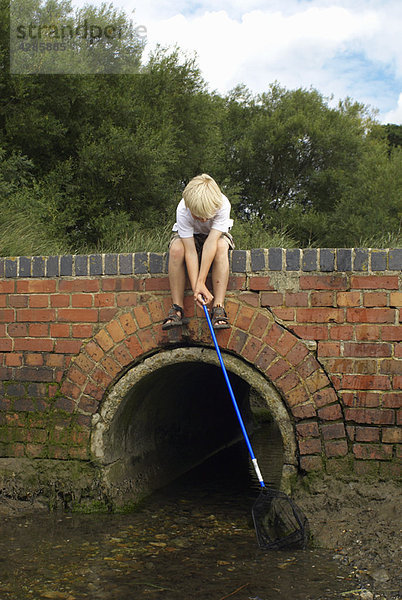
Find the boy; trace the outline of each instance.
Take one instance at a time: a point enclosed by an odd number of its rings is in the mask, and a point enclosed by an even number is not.
[[[233,224],[230,214],[231,204],[212,177],[206,174],[202,174],[193,178],[183,191],[183,197],[176,210],[176,222],[173,228],[174,234],[169,246],[169,265],[168,272],[173,304],[162,326],[163,330],[183,324],[183,311],[186,274],[186,268],[196,303],[201,307],[212,302],[211,319],[214,329],[225,329],[230,327],[224,307],[224,301],[229,275],[229,267],[228,250],[234,248],[233,239],[229,231]],[[206,279],[212,263],[212,280],[213,296],[206,286]]]

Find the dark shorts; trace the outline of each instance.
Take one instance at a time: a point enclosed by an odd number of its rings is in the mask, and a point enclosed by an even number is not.
[[[194,234],[194,239],[195,245],[199,259],[201,258],[202,251],[204,243],[208,236],[207,234],[203,234],[199,233],[200,234]],[[228,244],[228,248],[232,250],[236,247],[232,235],[228,232],[223,232],[221,236]],[[170,240],[169,244],[169,248],[175,239],[180,239],[179,233],[174,232]]]

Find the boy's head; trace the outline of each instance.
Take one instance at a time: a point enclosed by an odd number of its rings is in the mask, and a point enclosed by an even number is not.
[[[201,174],[190,180],[183,192],[183,198],[186,206],[194,216],[200,219],[211,219],[222,206],[222,193],[219,187],[213,178],[206,174]]]

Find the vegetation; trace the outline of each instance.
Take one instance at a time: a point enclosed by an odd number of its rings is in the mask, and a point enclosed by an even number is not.
[[[74,13],[67,0],[28,0],[40,18],[106,23],[117,22],[132,34],[126,43],[110,50],[108,73],[41,75],[39,61],[36,75],[11,75],[9,67],[9,9],[7,0],[0,0],[0,255],[18,255],[99,252],[165,251],[174,219],[175,208],[186,182],[201,171],[212,174],[232,202],[235,226],[233,231],[238,248],[266,247],[349,246],[401,246],[402,194],[402,125],[381,126],[365,106],[347,99],[335,107],[315,89],[286,90],[275,82],[262,94],[256,95],[240,85],[224,97],[209,90],[194,59],[177,50],[158,49],[145,63],[142,59],[144,45],[127,17],[104,5],[99,8],[88,6]],[[83,45],[74,50],[84,67],[91,58]],[[124,55],[125,72],[113,73],[113,59]]]

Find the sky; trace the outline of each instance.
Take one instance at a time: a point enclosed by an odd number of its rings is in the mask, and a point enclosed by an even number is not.
[[[382,123],[402,124],[402,0],[129,0],[110,0],[114,7],[123,9],[136,25],[145,27],[147,40],[146,52],[151,52],[159,44],[164,47],[178,47],[192,56],[196,53],[197,62],[210,91],[225,94],[239,84],[244,84],[254,93],[265,92],[274,81],[286,89],[313,88],[330,99],[332,104],[348,97],[377,111],[377,119]],[[85,3],[100,5],[102,0],[72,0],[73,6],[82,7]]]

